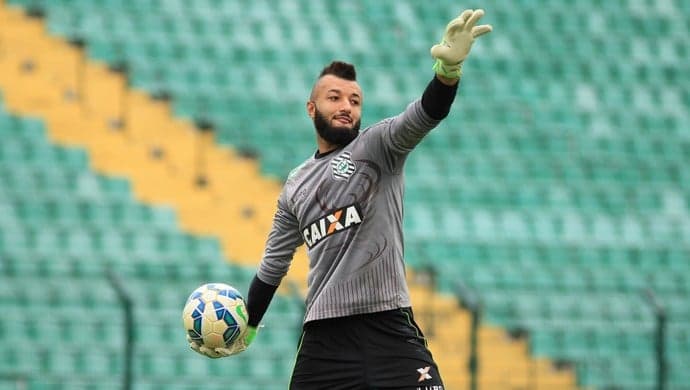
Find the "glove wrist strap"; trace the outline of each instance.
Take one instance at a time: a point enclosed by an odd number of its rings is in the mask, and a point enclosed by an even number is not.
[[[245,342],[247,346],[252,343],[256,336],[259,328],[250,326],[247,329],[247,333],[245,337]],[[262,325],[258,326],[261,327],[261,326]]]
[[[432,68],[435,72],[437,74],[443,77],[450,79],[460,79],[462,75],[462,61],[457,64],[451,65],[445,64],[439,59],[437,59]]]

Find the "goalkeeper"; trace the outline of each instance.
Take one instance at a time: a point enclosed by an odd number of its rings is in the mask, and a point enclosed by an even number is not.
[[[287,272],[296,248],[304,243],[307,247],[310,266],[303,331],[289,389],[443,389],[442,379],[421,331],[414,321],[405,274],[403,254],[403,167],[407,156],[423,138],[447,116],[454,100],[462,73],[462,66],[476,38],[491,31],[491,25],[476,25],[484,13],[480,10],[465,10],[447,25],[442,41],[431,48],[435,74],[420,98],[414,101],[400,114],[359,131],[363,97],[353,65],[335,61],[324,68],[316,81],[305,108],[315,126],[317,149],[313,155],[290,173],[281,193],[262,261],[246,295],[250,326],[245,334],[232,348],[210,350],[192,343],[192,348],[210,357],[227,356],[245,350],[256,335],[256,330],[279,284]]]

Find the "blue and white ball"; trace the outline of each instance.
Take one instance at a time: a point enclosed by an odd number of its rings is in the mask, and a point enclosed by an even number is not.
[[[191,293],[184,307],[182,316],[184,327],[191,340],[211,349],[229,347],[243,333],[247,326],[247,313],[244,300],[238,290],[229,285],[221,283],[209,283],[201,286]]]

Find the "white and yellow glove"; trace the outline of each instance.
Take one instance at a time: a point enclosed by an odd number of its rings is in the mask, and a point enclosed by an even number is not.
[[[192,350],[207,357],[214,359],[231,356],[242,352],[246,350],[255,338],[258,332],[258,328],[256,327],[248,326],[243,334],[228,348],[216,348],[212,349],[204,346],[194,341],[187,335],[187,340]]]
[[[448,23],[441,43],[434,45],[431,49],[431,54],[436,60],[433,69],[440,76],[451,79],[459,79],[462,74],[462,63],[468,55],[475,38],[492,31],[492,25],[482,25],[476,26],[477,21],[484,15],[483,9],[472,10],[468,9],[463,11],[459,16]]]

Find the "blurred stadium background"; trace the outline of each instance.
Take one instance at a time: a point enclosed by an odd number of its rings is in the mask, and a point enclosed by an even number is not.
[[[452,114],[411,156],[407,167],[406,250],[415,307],[450,389],[690,389],[690,169],[690,2],[682,0],[483,1],[479,2],[392,0],[325,1],[281,0],[0,0],[0,389],[120,389],[128,380],[134,389],[282,389],[287,387],[300,327],[306,258],[299,251],[287,285],[273,302],[256,343],[243,356],[211,362],[188,350],[179,315],[187,294],[204,281],[226,281],[245,291],[261,254],[282,178],[313,151],[313,130],[303,105],[318,70],[334,58],[356,63],[366,98],[363,125],[396,114],[421,93],[432,75],[428,48],[440,38],[446,22],[463,8],[482,7],[495,30],[475,45]],[[128,341],[126,307],[131,307],[135,325]]]

